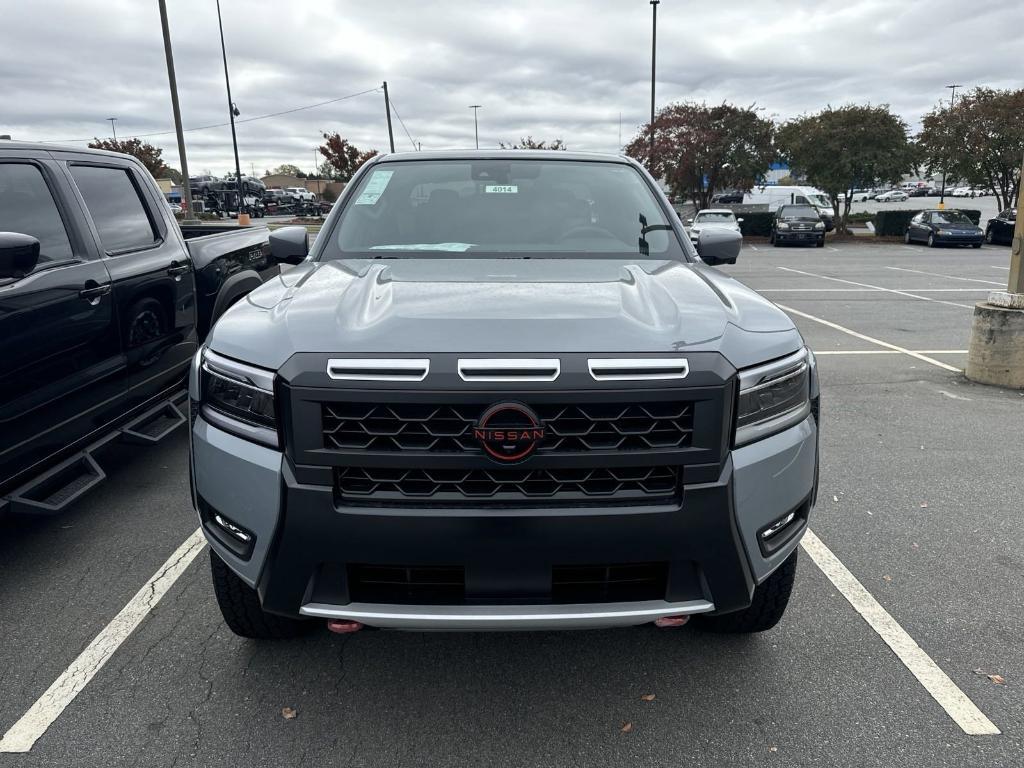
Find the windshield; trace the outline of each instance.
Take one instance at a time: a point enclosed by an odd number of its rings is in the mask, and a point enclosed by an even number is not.
[[[829,208],[831,207],[831,202],[826,196],[819,194],[808,194],[807,197],[811,203],[818,207]]]
[[[735,216],[730,212],[703,212],[698,214],[694,220],[695,223],[721,222],[734,223],[735,221]]]
[[[944,212],[933,212],[933,222],[939,224],[950,224],[973,225],[973,222],[964,214],[958,211],[948,211]]]
[[[784,217],[819,218],[818,211],[813,207],[800,205],[796,206],[791,205],[780,208],[779,216]]]
[[[635,168],[623,163],[553,160],[454,159],[380,163],[364,175],[349,200],[325,256],[384,256],[391,252],[468,252],[474,255],[552,255],[591,254],[685,258],[684,251],[653,191]]]

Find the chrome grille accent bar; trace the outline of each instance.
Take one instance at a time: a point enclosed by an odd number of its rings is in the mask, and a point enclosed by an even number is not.
[[[636,359],[624,358],[589,358],[588,369],[593,379],[600,381],[661,380],[683,379],[689,374],[688,361],[684,358],[640,358]]]
[[[357,358],[355,359],[329,359],[327,365],[327,373],[330,378],[336,380],[369,381],[424,381],[429,371],[430,359],[399,359]]]
[[[460,359],[458,361],[458,374],[463,381],[482,382],[548,382],[556,380],[560,373],[560,360],[556,358],[550,359]]]

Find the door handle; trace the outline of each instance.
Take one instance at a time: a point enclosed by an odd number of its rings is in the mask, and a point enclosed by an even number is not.
[[[174,276],[176,277],[187,273],[191,270],[191,266],[188,264],[181,264],[174,262],[169,266],[165,272],[170,276]]]
[[[103,296],[110,294],[112,286],[108,283],[102,285],[90,280],[85,283],[84,287],[80,290],[78,295],[82,298],[87,300],[92,305],[97,305]]]

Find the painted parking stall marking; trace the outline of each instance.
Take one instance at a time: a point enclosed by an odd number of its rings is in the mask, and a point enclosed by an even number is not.
[[[783,266],[779,266],[778,269],[815,278],[829,280],[848,284],[864,288],[869,288],[894,294],[930,302],[969,309],[974,309],[973,305],[962,304],[929,297],[909,292],[896,289],[891,289],[880,286],[853,281],[804,271]]]

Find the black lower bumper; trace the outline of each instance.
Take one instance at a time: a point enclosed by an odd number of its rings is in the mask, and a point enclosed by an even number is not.
[[[468,605],[536,605],[560,602],[554,574],[582,572],[575,567],[643,566],[664,573],[663,599],[673,602],[702,599],[713,602],[716,612],[727,612],[749,606],[755,585],[735,523],[732,493],[732,462],[727,460],[717,482],[684,486],[680,504],[653,507],[635,506],[589,508],[577,507],[533,509],[414,509],[340,505],[333,488],[299,484],[285,461],[280,524],[257,587],[265,610],[295,617],[305,603],[344,605],[357,601],[354,569],[393,566],[449,574],[461,572],[462,583],[449,604]]]

